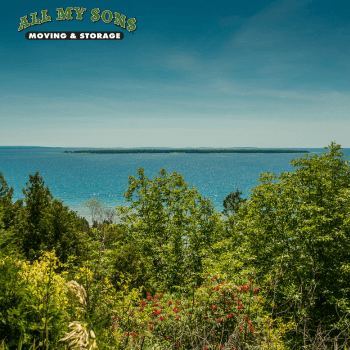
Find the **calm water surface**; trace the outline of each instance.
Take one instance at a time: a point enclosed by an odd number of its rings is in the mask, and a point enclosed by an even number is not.
[[[112,207],[125,204],[123,195],[128,185],[127,180],[130,175],[136,176],[136,172],[139,167],[144,168],[146,177],[153,178],[162,167],[169,173],[175,171],[182,174],[186,182],[195,187],[205,197],[210,197],[217,211],[223,210],[222,202],[227,195],[238,187],[243,193],[243,197],[249,197],[249,191],[258,184],[259,173],[272,172],[278,174],[282,172],[294,170],[289,161],[302,157],[302,153],[288,154],[162,154],[72,154],[63,153],[67,148],[29,148],[9,149],[0,147],[0,169],[9,185],[14,187],[14,201],[22,197],[22,191],[29,179],[29,174],[33,174],[38,170],[54,197],[63,200],[65,205],[83,215],[81,205],[84,200],[92,197],[99,198],[107,206]],[[302,149],[319,154],[324,153],[324,149]],[[342,149],[345,155],[350,156],[350,149]]]

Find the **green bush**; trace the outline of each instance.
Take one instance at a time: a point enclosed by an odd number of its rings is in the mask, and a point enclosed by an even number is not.
[[[67,330],[67,321],[69,321],[66,310],[68,301],[66,294],[66,283],[63,276],[59,275],[55,271],[58,267],[58,262],[53,253],[45,253],[40,261],[36,261],[32,264],[8,257],[3,258],[0,262],[0,308],[1,312],[0,335],[0,339],[5,341],[11,349],[16,349],[19,345],[28,349],[35,339],[38,345],[47,346],[50,344],[55,344]]]

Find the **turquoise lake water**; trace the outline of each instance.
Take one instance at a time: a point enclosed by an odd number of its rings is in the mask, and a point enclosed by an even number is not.
[[[238,187],[245,197],[249,197],[249,191],[258,184],[259,173],[272,172],[278,174],[287,171],[294,171],[289,161],[305,156],[301,153],[259,154],[110,154],[72,154],[62,153],[66,150],[77,150],[78,148],[0,148],[0,169],[9,185],[14,187],[14,201],[22,197],[22,191],[29,179],[29,174],[33,174],[38,170],[54,197],[63,200],[64,204],[84,215],[81,205],[83,201],[92,197],[99,198],[108,208],[126,204],[122,195],[126,191],[128,176],[136,176],[136,172],[139,167],[144,168],[146,177],[153,178],[162,167],[169,173],[175,171],[182,174],[186,182],[195,187],[205,197],[210,197],[217,211],[223,210],[222,202],[229,193]],[[318,149],[301,148],[310,152],[318,154],[325,152],[322,148]],[[350,149],[342,149],[345,155],[350,156]]]

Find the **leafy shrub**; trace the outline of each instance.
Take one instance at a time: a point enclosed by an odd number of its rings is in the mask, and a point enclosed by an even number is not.
[[[53,252],[51,253],[45,253],[39,260],[32,263],[32,264],[6,257],[2,260],[0,265],[1,273],[1,309],[2,325],[0,331],[2,340],[6,340],[11,348],[16,347],[19,343],[24,345],[29,344],[36,340],[38,345],[47,345],[51,343],[56,343],[67,328],[67,322],[68,320],[66,311],[68,303],[66,285],[64,276],[57,274],[55,270],[59,267],[59,263]]]
[[[216,276],[207,277],[203,284],[194,288],[190,294],[168,294],[152,295],[147,291],[147,298],[141,299],[141,290],[128,290],[129,279],[123,280],[121,291],[114,293],[111,284],[109,292],[105,293],[99,307],[103,318],[108,320],[108,326],[95,328],[97,340],[97,345],[103,348],[134,349],[143,346],[144,350],[158,347],[162,349],[173,349],[179,347],[183,349],[210,349],[230,346],[238,349],[242,346],[258,346],[262,349],[285,349],[282,338],[283,334],[292,327],[294,323],[284,324],[281,319],[272,320],[264,309],[266,302],[258,287],[251,281],[244,285],[238,286],[226,281],[219,282]],[[97,325],[98,313],[97,311],[93,322]],[[85,326],[87,334],[89,326]]]

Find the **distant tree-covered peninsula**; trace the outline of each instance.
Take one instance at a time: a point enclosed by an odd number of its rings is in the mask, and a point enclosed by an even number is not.
[[[112,154],[147,153],[309,153],[308,151],[304,150],[277,149],[264,149],[253,148],[249,149],[112,149],[94,150],[90,150],[66,151],[63,153],[75,153]]]

